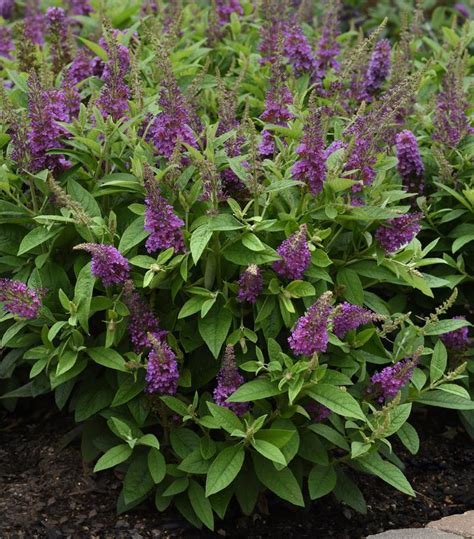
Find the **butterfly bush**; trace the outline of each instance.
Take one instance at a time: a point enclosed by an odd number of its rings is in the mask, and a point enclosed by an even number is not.
[[[220,1],[109,3],[70,0],[51,3],[30,0],[0,3],[0,187],[0,405],[9,413],[21,395],[53,394],[56,405],[80,424],[84,460],[98,471],[115,467],[125,487],[117,498],[118,512],[129,512],[142,503],[149,510],[179,512],[194,525],[215,529],[217,519],[275,507],[272,498],[300,507],[331,493],[336,502],[364,511],[364,474],[372,474],[411,497],[417,495],[402,472],[400,445],[415,453],[418,443],[409,414],[416,405],[436,415],[436,406],[455,409],[468,431],[473,429],[471,344],[473,259],[472,122],[472,33],[460,7],[408,13],[402,27],[397,16],[380,25],[385,3],[372,10],[348,10],[346,3]]]

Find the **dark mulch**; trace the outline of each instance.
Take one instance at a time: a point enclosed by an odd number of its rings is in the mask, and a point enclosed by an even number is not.
[[[69,418],[39,406],[34,414],[0,414],[0,537],[55,538],[109,537],[139,539],[143,537],[212,537],[209,533],[193,531],[173,510],[161,515],[150,504],[125,515],[115,515],[115,504],[121,484],[111,471],[95,476],[84,466],[76,442],[64,447],[64,437],[74,426]],[[217,536],[232,537],[317,537],[358,538],[390,528],[423,526],[428,522],[453,513],[461,513],[474,507],[474,445],[459,425],[455,415],[433,410],[430,415],[416,419],[422,441],[420,453],[415,457],[401,453],[407,465],[406,474],[419,495],[415,500],[395,491],[376,478],[366,477],[361,487],[366,496],[370,512],[363,516],[327,497],[305,510],[298,510],[284,504],[270,503],[270,515],[257,514],[250,518],[235,517],[217,524]]]

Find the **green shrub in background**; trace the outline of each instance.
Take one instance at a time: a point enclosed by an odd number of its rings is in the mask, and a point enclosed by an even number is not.
[[[331,493],[358,511],[365,511],[364,498],[356,483],[359,472],[373,474],[406,494],[414,495],[390,442],[396,436],[412,454],[420,447],[416,431],[408,421],[414,404],[459,409],[468,429],[473,429],[468,332],[472,281],[472,160],[474,149],[469,123],[470,48],[474,26],[449,8],[438,8],[426,22],[421,11],[401,28],[390,23],[387,41],[383,24],[364,40],[345,17],[337,24],[337,3],[313,20],[302,6],[285,14],[279,5],[256,7],[250,2],[216,2],[213,8],[193,2],[179,7],[143,2],[107,3],[103,22],[93,4],[24,12],[17,6],[3,14],[1,74],[3,78],[0,186],[0,300],[3,304],[0,378],[3,404],[12,411],[18,398],[53,392],[57,407],[69,410],[81,426],[83,455],[98,471],[116,466],[126,474],[117,510],[126,511],[152,495],[160,512],[172,504],[192,523],[213,528],[215,517],[224,518],[230,502],[251,515],[261,492],[268,491],[297,506]]]

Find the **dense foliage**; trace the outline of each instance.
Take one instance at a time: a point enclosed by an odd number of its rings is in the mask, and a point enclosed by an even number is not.
[[[373,474],[410,496],[414,494],[390,441],[396,436],[411,453],[418,452],[419,438],[409,419],[413,406],[435,406],[458,409],[468,430],[474,431],[473,405],[469,391],[469,372],[474,372],[469,341],[473,278],[474,202],[473,175],[474,139],[469,117],[473,59],[468,55],[474,36],[467,7],[402,2],[394,11],[384,2],[329,2],[312,8],[313,2],[215,0],[211,2],[69,2],[4,2],[0,5],[0,74],[3,80],[0,125],[0,300],[1,304],[0,402],[11,411],[19,398],[53,392],[58,408],[70,410],[81,427],[83,455],[98,471],[116,466],[125,476],[117,510],[125,511],[153,495],[159,512],[173,504],[191,523],[213,528],[215,516],[223,519],[230,503],[249,515],[267,490],[298,507],[331,493],[360,512],[366,509],[363,495],[356,483],[361,473]]]

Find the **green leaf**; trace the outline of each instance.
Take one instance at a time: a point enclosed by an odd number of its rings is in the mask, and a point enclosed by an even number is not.
[[[245,452],[242,445],[237,445],[226,448],[219,453],[211,465],[208,472],[206,482],[206,496],[209,496],[222,490],[232,483],[232,482],[241,470],[245,456]]]
[[[267,378],[258,378],[240,386],[227,400],[227,402],[248,402],[262,399],[274,396],[283,393],[283,391],[278,389],[277,383],[271,381]]]
[[[205,495],[204,489],[195,481],[191,479],[188,490],[188,495],[190,503],[198,518],[203,522],[205,526],[212,530],[214,529],[214,518],[211,504]]]
[[[397,432],[397,435],[403,444],[411,453],[415,455],[419,451],[420,441],[417,432],[411,424],[405,422],[402,426]]]
[[[216,360],[219,357],[220,351],[227,337],[232,321],[232,313],[220,305],[215,304],[204,319],[199,319],[198,324],[199,332],[204,341]]]
[[[194,296],[187,300],[186,302],[182,307],[178,315],[178,319],[182,319],[192,315],[200,311],[203,304],[207,299],[206,297],[198,296]]]
[[[268,248],[264,251],[255,252],[247,248],[239,242],[234,242],[221,253],[226,259],[234,264],[241,266],[246,266],[252,264],[260,265],[269,263],[280,259],[280,258],[274,249]]]
[[[424,335],[438,335],[447,333],[471,325],[467,320],[457,319],[450,319],[446,320],[442,320],[428,324],[424,330]]]
[[[418,402],[427,405],[460,410],[474,410],[474,401],[449,393],[438,390],[434,390],[426,393],[415,400]]]
[[[95,473],[102,470],[110,468],[119,464],[125,461],[129,458],[133,451],[131,447],[127,444],[121,444],[111,448],[104,454],[101,457],[97,462],[94,468],[93,472]]]
[[[363,495],[358,486],[343,473],[338,470],[337,477],[337,481],[334,493],[337,499],[345,503],[360,513],[365,514],[367,513],[367,506]]]
[[[194,231],[191,237],[190,244],[190,248],[194,264],[197,264],[213,233],[206,224],[199,227]]]
[[[119,245],[118,250],[123,254],[125,254],[138,244],[140,243],[148,236],[149,232],[144,229],[144,216],[139,216],[126,228],[122,235]]]
[[[123,357],[119,353],[112,349],[108,348],[100,347],[86,349],[88,354],[96,363],[97,363],[108,368],[124,372],[128,372],[128,370],[125,366]]]
[[[348,301],[353,304],[359,305],[363,305],[364,301],[364,293],[361,281],[357,273],[349,268],[342,268],[337,275],[337,283],[343,287],[342,296]]]
[[[237,430],[243,430],[243,424],[236,414],[228,408],[221,406],[215,404],[207,401],[207,405],[212,415],[218,422],[221,427],[230,434]]]
[[[196,448],[199,448],[200,442],[199,436],[191,430],[186,428],[176,428],[171,431],[170,436],[170,440],[172,448],[179,457],[183,459]]]
[[[179,465],[178,469],[187,473],[196,474],[207,474],[210,464],[208,460],[204,459],[201,453],[200,447],[195,449],[185,457]]]
[[[385,461],[376,453],[370,453],[372,454],[359,458],[357,461],[358,465],[364,470],[377,476],[400,491],[411,496],[415,496],[415,492],[406,478],[399,468],[393,464],[387,461]]]
[[[257,252],[266,250],[269,246],[265,246],[255,234],[247,233],[242,236],[241,241],[244,246],[252,251],[256,251]]]
[[[263,457],[254,453],[252,456],[254,463],[255,473],[262,484],[278,496],[283,499],[297,506],[304,507],[304,501],[300,487],[295,477],[289,467],[278,471],[275,467],[272,462]]]
[[[432,383],[435,382],[443,376],[446,369],[447,363],[447,351],[445,346],[441,340],[438,340],[434,348],[430,365],[430,378]]]
[[[186,477],[181,477],[172,482],[167,489],[163,492],[163,496],[174,496],[185,491],[188,487],[189,483],[189,479]]]
[[[412,405],[411,403],[407,403],[398,406],[390,412],[390,424],[388,428],[384,432],[384,436],[389,436],[397,432],[407,420],[411,413]]]
[[[38,227],[32,230],[26,234],[22,240],[19,246],[18,251],[18,256],[26,253],[57,235],[59,231],[54,228],[48,230],[44,228]]]
[[[129,376],[119,375],[123,377],[119,379],[117,392],[114,397],[111,407],[116,407],[126,403],[133,399],[136,396],[142,393],[145,386],[145,382],[144,379],[135,380],[135,377],[131,374],[127,375]]]
[[[312,431],[328,440],[338,447],[344,450],[349,451],[349,445],[345,438],[338,432],[334,429],[324,424],[312,424],[308,428]]]
[[[83,43],[97,56],[106,63],[108,60],[108,56],[106,51],[96,43],[85,38],[79,36],[78,39]]]
[[[149,472],[147,459],[144,454],[140,454],[131,463],[124,478],[123,491],[124,500],[126,504],[131,503],[145,496],[154,486],[153,480]]]
[[[79,322],[86,333],[89,333],[89,322],[90,308],[95,279],[91,272],[91,263],[89,262],[79,272],[75,288],[75,293],[73,302],[77,307],[77,317]]]
[[[273,424],[271,429],[261,429],[255,434],[255,438],[261,440],[268,442],[281,449],[284,446],[292,439],[295,434],[296,430],[286,430],[275,428]]]
[[[314,500],[322,497],[330,493],[335,488],[337,480],[337,476],[332,465],[328,466],[321,466],[316,464],[312,469],[308,477],[308,487],[311,500]]]
[[[285,458],[283,454],[276,446],[271,443],[264,440],[259,439],[255,439],[252,441],[252,445],[256,451],[266,458],[272,461],[285,466],[287,465]]]
[[[318,402],[322,404],[337,414],[347,417],[359,419],[366,421],[365,416],[362,411],[359,404],[354,397],[347,392],[337,387],[327,384],[320,383],[308,390],[308,395]]]
[[[182,416],[188,415],[188,406],[184,402],[179,399],[175,397],[169,396],[163,396],[159,398],[166,404],[166,406],[178,414]]]
[[[82,206],[88,215],[92,217],[101,217],[101,211],[99,206],[92,194],[83,187],[77,182],[71,179],[68,180],[67,188],[68,194]]]
[[[157,438],[154,434],[149,433],[140,437],[137,443],[139,445],[143,445],[145,446],[154,448],[158,450],[160,449],[160,444]]]
[[[316,294],[314,286],[309,283],[304,281],[297,280],[290,283],[286,288],[287,292],[288,292],[294,297],[300,298],[313,296]]]

